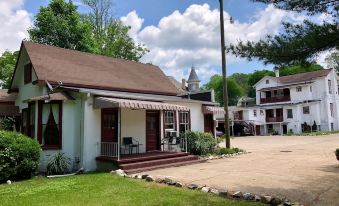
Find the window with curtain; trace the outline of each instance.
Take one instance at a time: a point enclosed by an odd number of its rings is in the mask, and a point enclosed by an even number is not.
[[[28,123],[27,124],[29,128],[28,135],[29,137],[34,138],[35,136],[35,102],[30,102],[32,103],[29,103],[28,111],[29,115]]]
[[[38,131],[39,141],[43,147],[56,149],[57,148],[61,148],[62,128],[62,102],[56,101],[58,102],[44,103],[40,102],[39,107],[39,133]]]
[[[164,128],[167,129],[173,129],[174,131],[175,127],[175,116],[174,111],[165,111],[164,114]]]
[[[179,131],[180,133],[190,130],[190,116],[189,112],[179,112]]]

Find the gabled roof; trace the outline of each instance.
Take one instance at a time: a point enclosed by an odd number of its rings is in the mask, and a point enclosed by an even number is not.
[[[86,88],[104,89],[109,90],[157,94],[176,95],[177,93],[175,86],[171,83],[159,67],[148,64],[143,64],[137,62],[103,56],[67,49],[24,41],[22,46],[27,52],[37,76],[38,82],[44,83],[46,79],[50,84],[55,84],[60,81],[66,86],[74,86]]]
[[[188,80],[188,82],[195,81],[200,81],[194,67],[192,67]]]
[[[330,73],[332,69],[321,69],[321,70],[310,72],[296,74],[292,75],[284,76],[276,78],[278,81],[284,84],[300,82],[309,81],[313,80],[317,78],[326,76]]]

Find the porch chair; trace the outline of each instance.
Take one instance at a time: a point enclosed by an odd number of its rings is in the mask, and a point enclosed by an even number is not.
[[[129,152],[129,154],[132,154],[133,152],[133,148],[136,148],[136,153],[139,154],[139,146],[143,144],[138,143],[140,142],[136,140],[132,137],[123,137],[123,143],[125,151],[126,151],[127,148]]]

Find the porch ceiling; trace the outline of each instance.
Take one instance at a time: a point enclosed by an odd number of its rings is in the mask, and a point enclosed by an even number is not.
[[[159,102],[145,101],[138,100],[122,99],[117,98],[99,97],[95,97],[94,102],[94,108],[123,108],[138,109],[159,110],[172,110],[185,111],[189,111],[189,108],[185,106],[178,105]]]

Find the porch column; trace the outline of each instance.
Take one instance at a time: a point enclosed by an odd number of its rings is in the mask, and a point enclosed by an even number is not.
[[[118,160],[120,160],[120,156],[121,144],[121,107],[119,107],[118,112],[118,117],[119,115],[118,120]]]

